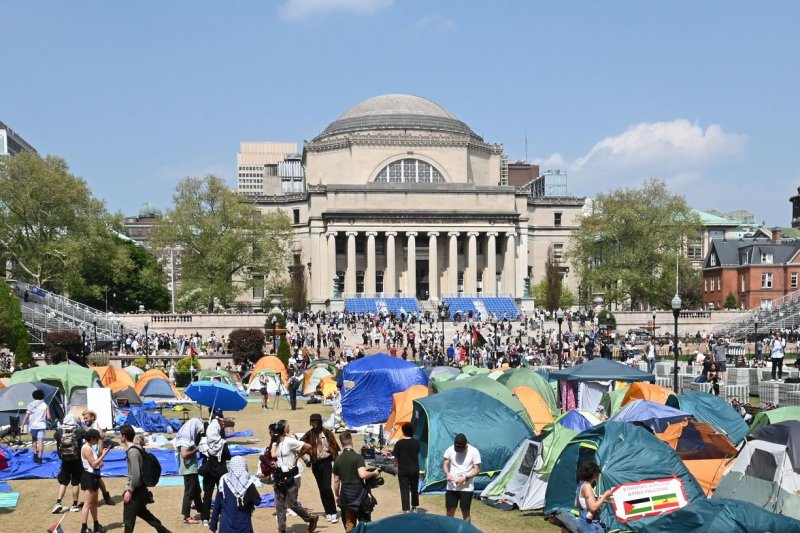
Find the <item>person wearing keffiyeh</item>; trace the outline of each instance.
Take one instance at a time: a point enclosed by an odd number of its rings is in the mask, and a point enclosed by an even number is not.
[[[223,429],[221,424],[222,414],[216,411],[206,430],[206,437],[202,439],[198,448],[203,457],[203,461],[209,463],[208,472],[203,475],[203,497],[201,511],[201,516],[204,526],[207,526],[210,517],[213,492],[220,479],[226,472],[226,463],[232,458],[225,440]]]
[[[203,421],[199,418],[192,418],[182,425],[177,434],[174,442],[180,475],[184,477],[184,492],[182,506],[182,512],[185,524],[198,524],[199,521],[191,517],[191,508],[192,502],[198,510],[202,510],[202,500],[198,470],[198,464],[197,449],[204,426]]]
[[[252,518],[252,513],[256,505],[260,504],[261,498],[248,472],[246,459],[242,456],[232,457],[228,464],[228,471],[219,481],[216,499],[209,527],[211,531],[222,533],[253,533]]]

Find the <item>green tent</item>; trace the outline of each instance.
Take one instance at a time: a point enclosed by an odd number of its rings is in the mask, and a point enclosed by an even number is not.
[[[719,396],[702,392],[690,392],[678,395],[680,410],[692,415],[698,420],[711,426],[719,433],[724,434],[733,445],[737,447],[748,433],[748,427],[738,412],[729,403]]]
[[[230,372],[224,370],[208,369],[203,369],[198,372],[198,381],[213,381],[213,378],[219,378],[221,381],[233,386],[235,386],[237,382]]]
[[[581,432],[565,447],[552,470],[546,492],[544,514],[573,510],[576,490],[576,472],[579,464],[593,460],[601,467],[601,473],[595,490],[600,494],[620,484],[677,477],[682,480],[687,501],[692,502],[706,497],[703,490],[675,451],[644,428],[623,422],[606,422]],[[610,529],[637,530],[653,521],[655,517],[646,517],[624,524],[618,521],[611,506],[604,504],[599,519]]]
[[[490,369],[477,367],[473,365],[466,365],[461,368],[461,374],[471,376],[476,376],[490,373]]]
[[[621,404],[628,389],[626,388],[620,388],[622,389],[617,389],[603,393],[601,398],[600,405],[605,411],[606,418],[615,414],[621,408]]]
[[[476,389],[460,387],[413,401],[412,422],[414,426],[414,437],[420,441],[420,464],[423,471],[422,492],[442,491],[447,483],[442,469],[443,455],[447,448],[453,445],[454,437],[460,433],[465,434],[470,444],[478,449],[481,455],[481,471],[475,479],[475,487],[478,492],[488,485],[491,476],[500,471],[522,442],[527,439],[533,439],[534,435],[529,423],[500,401]]]
[[[680,531],[706,532],[710,533],[721,532],[733,533],[740,532],[795,532],[800,531],[800,521],[768,511],[754,504],[733,499],[717,498],[710,499],[700,499],[677,511],[661,516],[641,530],[642,533],[672,533]]]
[[[538,393],[547,403],[553,415],[560,413],[555,392],[548,382],[539,374],[535,371],[527,368],[517,368],[506,372],[501,376],[497,378],[498,382],[503,384],[510,390],[520,386],[525,386],[529,387]]]
[[[511,390],[497,381],[484,376],[477,376],[463,379],[458,379],[447,381],[433,381],[433,387],[435,392],[441,392],[457,388],[469,388],[478,390],[498,400],[511,409],[532,428],[533,424],[527,411],[524,406]]]
[[[101,386],[100,378],[96,371],[74,364],[64,362],[56,365],[39,366],[14,372],[11,377],[11,384],[36,381],[43,382],[58,387],[69,400],[72,396],[73,390],[78,387],[82,389]]]
[[[766,411],[762,411],[756,414],[750,426],[749,432],[752,433],[763,426],[777,423],[789,420],[800,420],[800,406],[788,406]]]

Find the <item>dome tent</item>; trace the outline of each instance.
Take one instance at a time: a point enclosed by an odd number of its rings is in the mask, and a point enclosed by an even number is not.
[[[136,384],[135,391],[143,401],[166,399],[176,399],[180,398],[180,394],[173,384],[163,372],[157,369],[151,369],[144,373],[139,379]]]
[[[704,533],[715,533],[719,532],[734,533],[767,532],[793,532],[800,531],[800,521],[774,513],[750,503],[737,500],[723,498],[698,499],[682,509],[660,517],[642,529],[642,533],[672,533],[682,531]]]
[[[675,408],[679,408],[679,401],[676,394],[670,389],[665,387],[654,384],[639,382],[635,382],[627,388],[620,405],[622,407],[637,399],[645,400]]]
[[[533,429],[533,423],[529,414],[522,402],[515,396],[511,390],[497,381],[484,376],[476,376],[468,378],[441,382],[434,382],[434,388],[439,392],[450,390],[457,388],[469,388],[478,390],[498,400],[511,409]]]
[[[545,379],[535,371],[528,368],[517,368],[506,372],[501,376],[497,378],[497,381],[511,389],[521,386],[525,386],[530,388],[537,392],[547,403],[553,415],[559,414],[559,411],[555,391]]]
[[[750,425],[750,433],[755,431],[766,425],[777,423],[789,420],[800,420],[800,406],[787,406],[765,411],[761,411],[755,415],[751,424]]]
[[[43,382],[57,387],[65,395],[67,406],[71,407],[86,406],[86,388],[101,387],[100,379],[97,372],[75,364],[61,363],[56,365],[39,366],[14,372],[11,377],[11,384],[35,381]]]
[[[410,422],[413,414],[413,400],[428,396],[428,388],[423,385],[414,385],[406,390],[393,394],[393,403],[391,413],[385,425],[385,430],[388,434],[387,443],[393,443],[403,437],[402,430],[403,424]]]
[[[642,399],[636,399],[624,405],[619,411],[609,418],[610,421],[625,422],[636,424],[649,428],[652,432],[662,432],[671,424],[682,421],[692,416],[689,414],[667,405]]]
[[[736,410],[722,398],[714,395],[702,392],[690,392],[679,395],[680,409],[712,427],[719,433],[723,434],[735,445],[740,444],[748,432],[748,426]]]
[[[50,416],[52,420],[59,420],[65,415],[61,399],[62,395],[57,387],[41,382],[22,382],[0,389],[0,426],[10,425],[10,417],[18,416],[21,423],[28,405],[33,399],[32,395],[35,390],[41,390],[44,394],[44,401],[49,407]]]
[[[263,370],[270,370],[276,373],[280,376],[283,386],[288,388],[288,372],[286,367],[278,357],[269,355],[271,356],[263,356],[256,362],[250,375],[249,390],[253,389],[252,385],[254,381],[258,381],[258,375]]]

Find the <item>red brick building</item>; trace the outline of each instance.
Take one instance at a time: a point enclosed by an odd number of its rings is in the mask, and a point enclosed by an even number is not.
[[[755,238],[729,240],[725,239],[713,240],[703,268],[703,299],[705,308],[722,309],[729,294],[733,294],[739,308],[753,309],[760,307],[770,307],[773,301],[800,289],[800,240],[792,239],[780,240],[780,231],[774,231],[772,239],[764,238]]]

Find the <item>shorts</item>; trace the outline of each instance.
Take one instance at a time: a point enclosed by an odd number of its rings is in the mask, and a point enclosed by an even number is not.
[[[97,491],[99,487],[101,476],[96,474],[91,473],[84,470],[81,476],[81,480],[80,485],[82,490]]]
[[[58,484],[65,486],[69,484],[73,486],[78,486],[80,483],[84,469],[80,461],[63,461],[57,477]]]
[[[719,372],[725,372],[726,370],[726,361],[715,361],[715,363]]]
[[[445,497],[446,509],[454,509],[458,506],[462,512],[469,512],[471,507],[474,491],[460,491],[446,490]]]
[[[44,440],[45,436],[45,429],[30,429],[29,431],[32,441],[40,440]]]
[[[262,396],[267,396],[268,392],[268,389],[265,387],[264,387],[260,389],[260,392]]]

